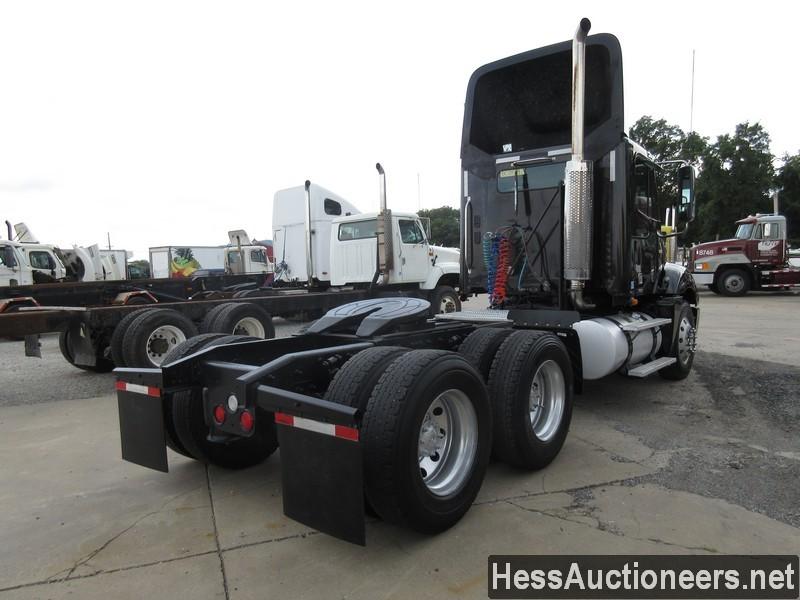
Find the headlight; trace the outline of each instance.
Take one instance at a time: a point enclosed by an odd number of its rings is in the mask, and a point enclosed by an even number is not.
[[[694,267],[696,271],[699,271],[708,270],[708,263],[700,262],[695,262]]]

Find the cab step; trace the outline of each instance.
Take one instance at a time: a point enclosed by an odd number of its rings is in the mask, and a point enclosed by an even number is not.
[[[643,378],[677,362],[676,357],[662,357],[639,365],[634,368],[627,371],[627,375],[631,377]]]

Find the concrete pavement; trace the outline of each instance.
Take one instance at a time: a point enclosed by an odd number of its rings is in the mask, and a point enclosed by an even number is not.
[[[687,451],[708,453],[730,442],[704,439],[728,428],[725,412],[710,390],[714,383],[697,372],[676,385],[654,378],[637,382],[616,377],[588,386],[575,411],[572,429],[562,453],[548,469],[534,473],[520,472],[494,462],[474,507],[458,525],[437,537],[422,536],[371,519],[365,549],[317,533],[282,516],[278,454],[256,468],[234,473],[208,468],[170,452],[171,472],[165,475],[120,461],[116,401],[112,393],[76,400],[0,407],[0,560],[0,597],[5,598],[310,598],[485,598],[488,554],[685,553],[800,553],[800,530],[783,518],[771,518],[769,506],[750,511],[724,490],[714,494],[663,476],[678,466],[685,472]],[[800,457],[796,425],[780,435],[762,432],[772,439],[768,461],[782,468],[767,485],[797,485],[781,477],[794,473]],[[729,350],[727,324],[737,322],[722,299],[703,296],[720,315],[703,314],[703,335],[714,352]],[[755,319],[737,325],[755,340],[767,325]],[[775,310],[795,310],[798,296],[769,304]],[[761,447],[768,442],[738,432],[739,440]],[[783,323],[783,337],[798,336],[797,325]],[[747,472],[733,468],[725,476],[733,481]],[[672,432],[671,427],[687,431],[684,439]],[[700,354],[698,360],[712,360],[713,354]],[[32,366],[27,376],[42,374]],[[748,348],[733,346],[732,355]]]

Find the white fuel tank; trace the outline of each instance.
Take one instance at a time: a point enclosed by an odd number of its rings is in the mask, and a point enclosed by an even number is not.
[[[660,327],[646,327],[646,322],[655,319],[647,314],[634,312],[602,317],[581,321],[573,325],[573,329],[578,333],[581,348],[583,377],[588,380],[599,379],[616,371],[625,365],[634,366],[644,361],[656,353],[661,348],[662,338]],[[631,324],[644,326],[631,331],[626,331],[622,328]]]

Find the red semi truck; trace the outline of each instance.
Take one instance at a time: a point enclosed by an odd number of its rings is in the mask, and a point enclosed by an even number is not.
[[[784,216],[773,214],[757,214],[737,221],[737,228],[734,238],[699,244],[691,248],[689,268],[698,287],[704,285],[716,293],[728,296],[741,296],[752,290],[777,290],[800,286],[800,269],[789,264],[789,248],[786,237],[786,220]]]

